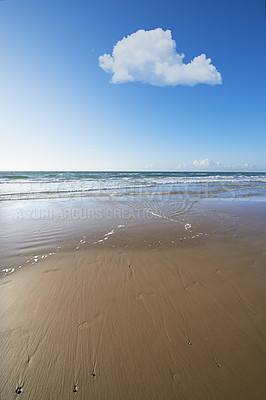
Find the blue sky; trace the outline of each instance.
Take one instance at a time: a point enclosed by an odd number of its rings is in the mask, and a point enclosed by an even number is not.
[[[195,0],[179,1],[102,1],[95,3],[83,0],[63,1],[6,0],[0,2],[0,133],[1,137],[0,170],[205,170],[255,170],[266,171],[266,127],[265,104],[266,82],[266,32],[264,1]],[[197,56],[205,53],[222,76],[222,84],[213,85],[201,83],[192,87],[184,84],[158,86],[140,82],[110,83],[112,76],[99,67],[99,55],[110,54],[118,41],[140,30],[148,31],[157,29],[170,30],[178,53],[185,53],[184,63],[188,63]]]

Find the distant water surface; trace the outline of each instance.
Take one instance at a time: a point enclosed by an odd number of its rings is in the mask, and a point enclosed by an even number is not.
[[[22,172],[17,171],[13,172],[0,172],[0,200],[18,200],[99,196],[145,196],[143,195],[164,196],[178,194],[186,196],[213,197],[218,195],[224,197],[257,195],[265,192],[266,184],[266,173],[208,172],[63,172]]]

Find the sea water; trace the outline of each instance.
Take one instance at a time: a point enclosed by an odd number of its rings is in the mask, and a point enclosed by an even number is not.
[[[205,202],[204,210],[208,209],[208,201],[234,200],[243,202],[266,199],[266,173],[190,172],[61,172],[0,172],[0,275],[7,275],[27,265],[34,264],[66,248],[77,251],[88,245],[109,245],[116,236],[142,223],[149,224],[152,217],[154,221],[168,221],[184,231],[184,237],[177,237],[185,241],[189,238],[205,237],[206,233],[200,230],[192,231],[196,227],[191,227],[190,210],[197,216],[203,211],[199,207],[200,203]]]
[[[218,195],[224,197],[245,196],[263,193],[266,187],[266,173],[220,172],[83,172],[85,171],[77,172],[39,172],[0,172],[0,200],[18,200],[99,196],[133,196],[137,197],[146,195],[167,196],[174,194],[204,197],[209,197]]]

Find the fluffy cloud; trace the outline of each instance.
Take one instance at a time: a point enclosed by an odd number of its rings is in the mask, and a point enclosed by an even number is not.
[[[185,85],[192,86],[201,83],[213,85],[222,83],[221,75],[211,63],[211,59],[202,54],[196,57],[190,62],[186,64],[183,61],[185,55],[176,53],[176,43],[172,38],[171,31],[158,28],[150,31],[140,30],[117,42],[113,49],[112,55],[106,54],[99,57],[99,66],[106,72],[112,74],[111,83],[124,83],[137,81],[157,86],[168,86]]]
[[[207,159],[203,159],[205,160],[197,161],[199,160],[194,160],[193,164],[195,166],[193,167],[200,168],[208,168],[210,165],[215,164]]]
[[[251,170],[255,171],[259,168],[255,165],[250,165],[250,164],[246,162],[243,164],[222,164],[219,162],[215,162],[206,158],[202,160],[198,161],[199,160],[194,160],[193,164],[194,168],[196,168],[202,170],[207,170],[216,171],[214,170],[222,171],[234,171]]]

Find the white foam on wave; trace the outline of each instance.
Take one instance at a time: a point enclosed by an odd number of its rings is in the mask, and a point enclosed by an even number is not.
[[[112,230],[104,235],[105,236],[111,235],[114,234],[114,229],[112,229]]]
[[[3,272],[7,274],[10,274],[14,272],[15,270],[15,268],[7,268],[5,269],[4,269],[0,272]]]
[[[77,246],[76,246],[74,250],[78,250],[80,247],[82,245],[86,243],[86,239],[85,241],[86,237],[86,234],[85,236],[84,234],[83,239],[79,240],[79,242]],[[57,249],[59,249],[62,247],[57,247]],[[92,244],[94,244],[93,242]]]
[[[43,260],[49,256],[56,254],[55,252],[52,252],[48,254],[38,255],[34,256],[34,255],[28,259],[24,265],[31,263],[29,264],[33,265],[42,259],[44,259]],[[5,273],[3,274],[7,275],[11,274],[17,270],[22,268],[24,266],[22,265],[20,265],[16,267],[7,268],[0,270],[0,272]]]
[[[102,243],[107,240],[108,240],[109,236],[115,233],[114,229],[111,230],[111,231],[105,234],[104,235],[103,239],[99,239],[98,241],[94,242],[92,242],[92,245],[99,244],[97,243]],[[119,226],[121,225],[117,226],[120,227],[124,227],[124,225]]]
[[[261,184],[265,187],[266,178],[265,173],[257,174],[233,173],[229,174],[225,173],[182,173],[172,174],[134,173],[129,173],[125,176],[118,173],[99,173],[86,175],[85,173],[65,174],[56,173],[52,176],[45,173],[32,174],[28,174],[24,176],[13,177],[4,173],[0,174],[1,191],[0,195],[4,200],[13,199],[22,199],[22,195],[25,199],[33,198],[66,197],[89,195],[111,195],[115,192],[122,195],[128,189],[132,190],[135,189],[140,190],[144,189],[144,194],[149,192],[151,187],[177,189],[185,190],[186,194],[188,185],[199,187],[211,184],[223,187],[229,184],[236,184],[235,190],[242,185],[250,184],[253,189],[257,183]]]

